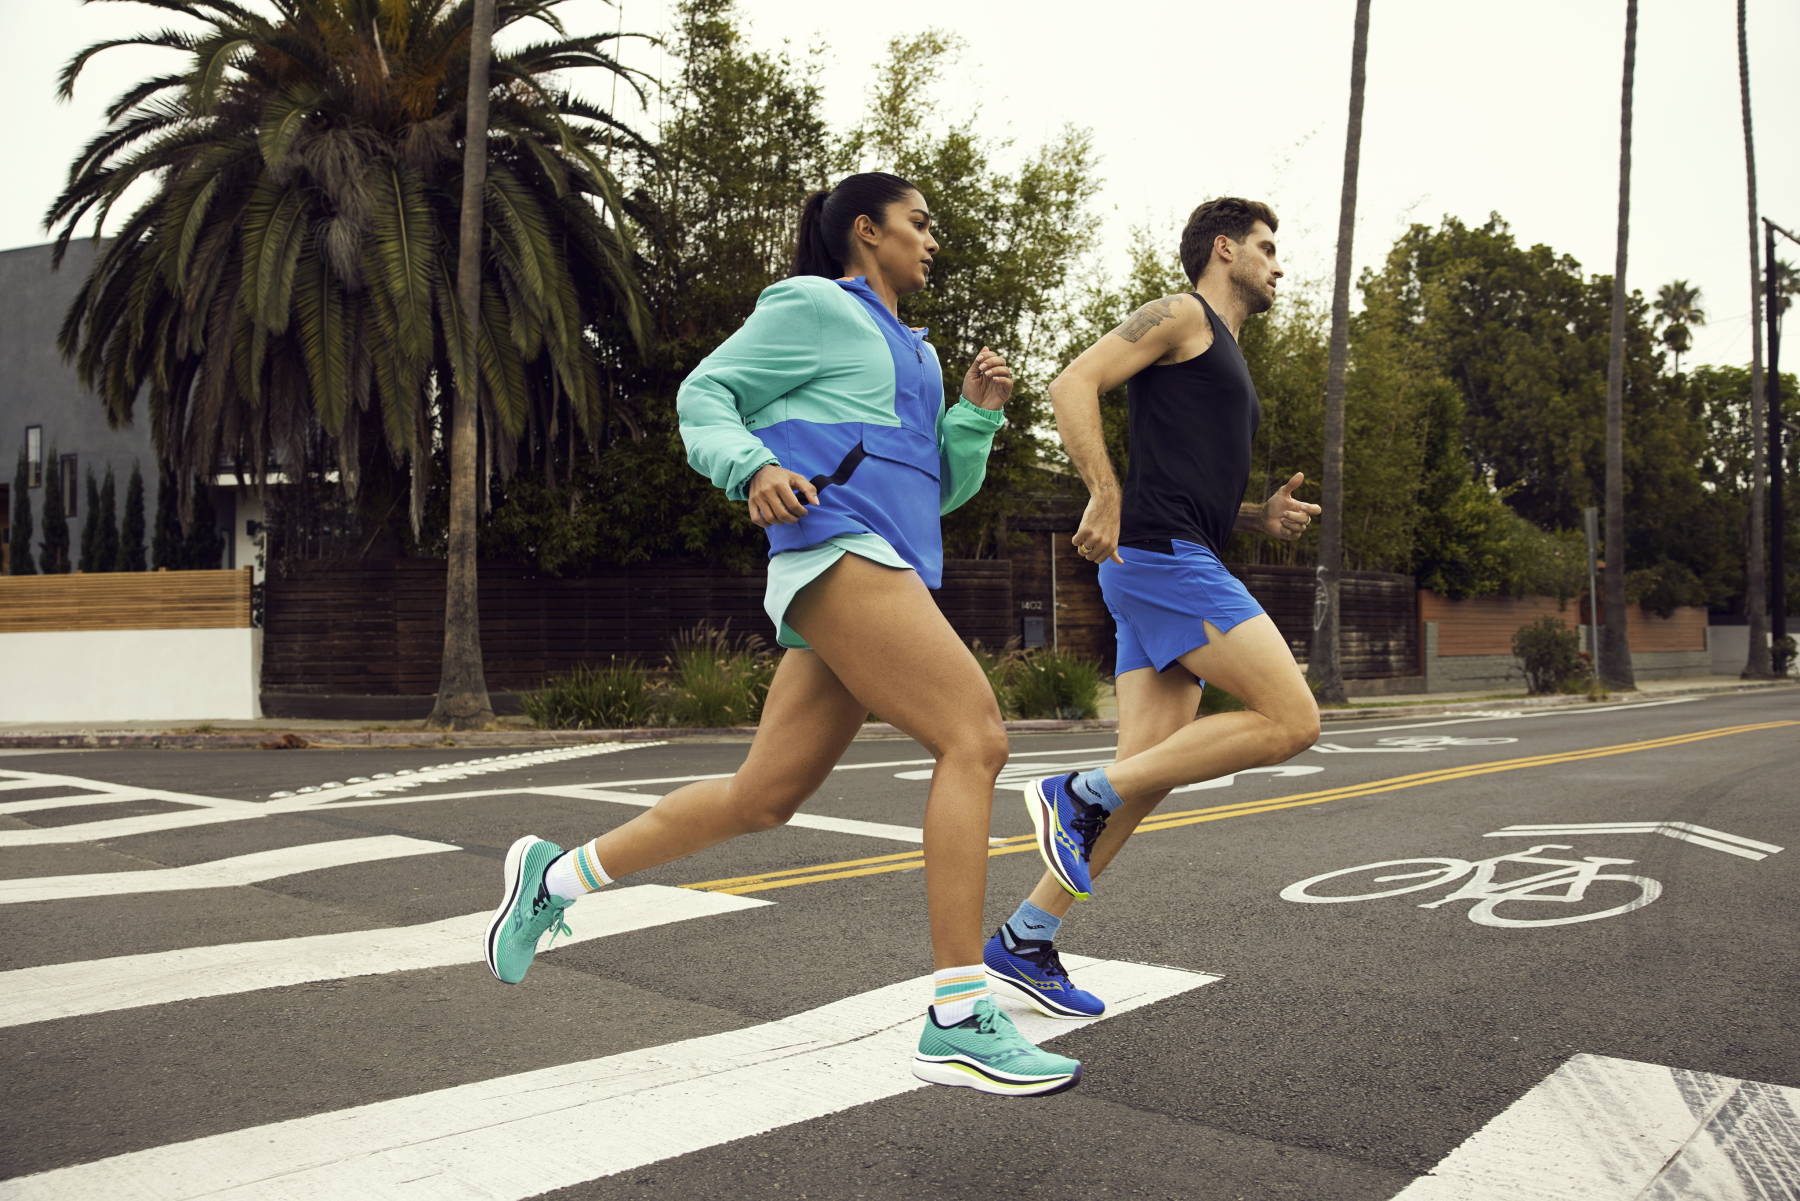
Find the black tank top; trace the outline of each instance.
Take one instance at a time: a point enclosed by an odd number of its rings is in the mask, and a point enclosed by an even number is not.
[[[1179,363],[1147,366],[1128,381],[1129,467],[1123,496],[1121,545],[1168,551],[1170,538],[1201,543],[1223,558],[1249,479],[1252,441],[1260,422],[1260,404],[1242,354],[1227,326],[1196,291],[1213,331],[1213,344],[1203,353]]]

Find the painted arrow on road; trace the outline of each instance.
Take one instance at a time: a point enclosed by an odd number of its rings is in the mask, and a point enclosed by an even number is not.
[[[1487,837],[1536,837],[1546,834],[1566,834],[1634,833],[1655,834],[1693,843],[1756,861],[1781,851],[1783,847],[1684,822],[1648,822],[1630,823],[1614,822],[1610,823],[1517,825],[1483,835]]]

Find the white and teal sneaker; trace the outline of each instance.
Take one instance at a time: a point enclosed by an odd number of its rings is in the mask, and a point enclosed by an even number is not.
[[[975,1002],[973,1016],[949,1028],[939,1024],[929,1009],[912,1069],[913,1076],[930,1083],[971,1088],[996,1095],[1039,1096],[1054,1094],[1074,1087],[1082,1077],[1080,1061],[1043,1051],[1022,1036],[1009,1017],[986,997]]]
[[[484,950],[486,962],[497,978],[508,983],[520,983],[527,974],[543,934],[549,930],[553,936],[573,933],[562,917],[570,904],[549,893],[544,884],[545,869],[563,852],[557,844],[527,834],[513,843],[507,854],[503,871],[503,896],[487,931]]]

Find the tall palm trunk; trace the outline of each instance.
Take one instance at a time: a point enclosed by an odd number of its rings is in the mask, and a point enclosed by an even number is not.
[[[1636,687],[1627,634],[1627,608],[1625,578],[1625,526],[1623,504],[1623,384],[1627,297],[1626,278],[1629,218],[1632,104],[1638,0],[1628,0],[1621,105],[1621,137],[1617,245],[1613,284],[1610,345],[1606,394],[1606,421],[1604,618],[1600,648],[1600,674],[1607,684],[1624,690]]]
[[[445,633],[438,694],[427,727],[443,729],[474,729],[492,724],[494,715],[486,687],[479,631],[476,552],[477,410],[481,382],[476,360],[477,328],[481,287],[480,259],[489,111],[489,66],[496,0],[474,0],[467,96],[467,119],[461,204],[457,294],[464,330],[464,360],[456,379],[450,442],[449,519],[446,582]]]
[[[1747,170],[1749,241],[1750,246],[1752,359],[1750,424],[1751,474],[1745,593],[1749,641],[1748,657],[1742,675],[1747,678],[1769,676],[1772,668],[1768,643],[1766,548],[1764,525],[1766,464],[1763,432],[1766,427],[1763,380],[1760,261],[1757,190],[1750,96],[1746,0],[1737,0],[1737,31],[1741,106]]]
[[[1345,695],[1341,664],[1339,591],[1343,557],[1343,466],[1349,294],[1365,84],[1370,0],[1357,0],[1354,24],[1349,107],[1336,258],[1324,424],[1324,447],[1321,539],[1309,672],[1318,699],[1330,703],[1343,702]]]

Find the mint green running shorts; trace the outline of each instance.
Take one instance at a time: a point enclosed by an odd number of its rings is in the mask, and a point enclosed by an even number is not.
[[[812,649],[800,635],[784,623],[785,613],[798,593],[848,552],[882,565],[905,570],[913,569],[884,538],[872,533],[838,535],[814,546],[779,553],[769,559],[765,598],[765,611],[776,628],[778,645],[793,649]]]

